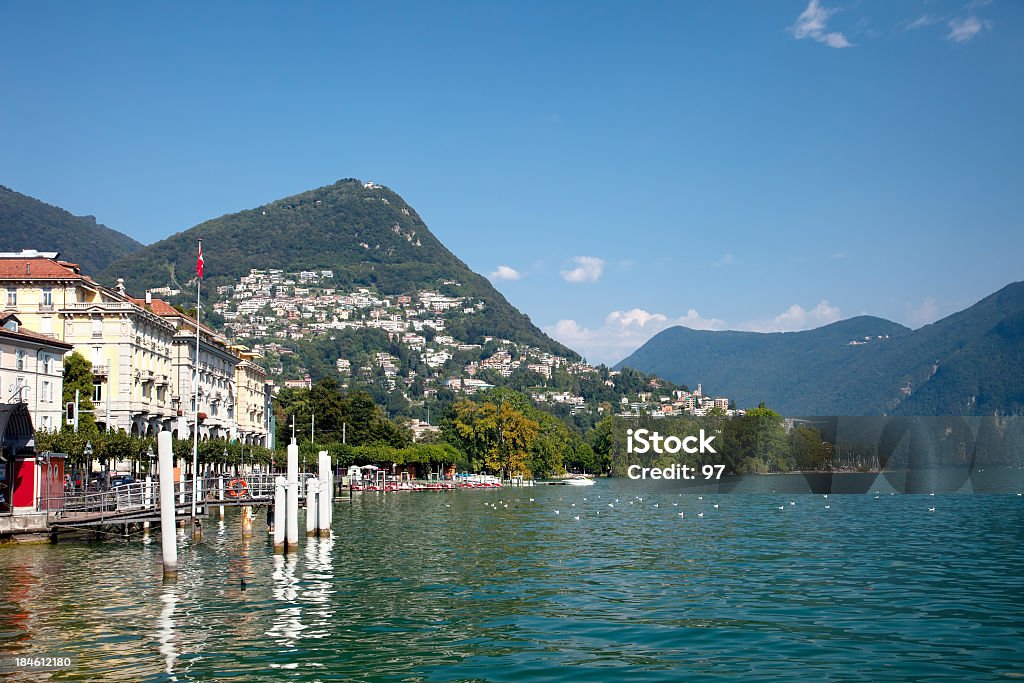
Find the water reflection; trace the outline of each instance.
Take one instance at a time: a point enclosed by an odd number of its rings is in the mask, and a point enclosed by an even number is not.
[[[306,587],[302,594],[302,601],[309,604],[306,617],[308,628],[304,636],[308,638],[320,639],[328,637],[330,633],[332,611],[331,606],[331,598],[334,593],[333,587],[334,577],[332,559],[333,537],[326,538],[308,538],[304,549],[305,567],[303,582]]]
[[[176,586],[173,582],[169,582],[164,585],[160,598],[162,605],[162,609],[157,621],[158,628],[156,635],[157,639],[160,644],[159,651],[164,659],[164,670],[170,677],[170,681],[178,681],[174,671],[174,665],[179,656],[175,647],[175,631],[174,614],[179,599]]]
[[[298,580],[296,576],[298,556],[295,552],[284,555],[278,554],[273,555],[273,583],[272,596],[277,603],[271,627],[266,633],[282,648],[293,650],[302,632],[305,628],[302,622],[302,608],[298,601]]]

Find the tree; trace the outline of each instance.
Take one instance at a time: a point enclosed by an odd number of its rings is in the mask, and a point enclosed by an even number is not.
[[[93,385],[92,363],[76,351],[64,358],[63,387],[63,400],[65,404],[69,402],[73,403],[75,399],[76,389],[79,394],[79,432],[90,434],[98,431],[95,424],[94,405],[92,401]],[[70,425],[66,429],[74,429]]]
[[[527,476],[531,474],[527,461],[528,453],[532,448],[539,430],[539,423],[528,418],[521,412],[507,403],[502,403],[485,421],[485,427],[491,430],[491,443],[484,463],[488,468],[510,476],[521,475]],[[483,406],[494,406],[489,403]]]
[[[464,401],[453,405],[451,418],[446,421],[444,428],[449,437],[449,441],[469,456],[471,467],[483,468],[511,476],[531,474],[528,457],[535,444],[540,427],[538,422],[531,419],[507,401],[498,404],[490,402],[480,404],[469,401]]]
[[[824,441],[819,430],[806,426],[801,425],[793,429],[789,436],[791,453],[796,467],[802,471],[826,469],[830,464],[832,453],[831,445]]]
[[[723,461],[729,470],[741,473],[749,473],[771,471],[787,471],[793,467],[783,417],[761,403],[759,407],[748,411],[745,415],[726,421],[723,425],[722,451]]]

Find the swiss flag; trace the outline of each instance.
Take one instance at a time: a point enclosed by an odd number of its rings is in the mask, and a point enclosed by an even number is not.
[[[202,252],[202,242],[203,241],[199,240],[199,252],[196,267],[196,271],[199,278],[203,277],[204,264],[204,260]]]

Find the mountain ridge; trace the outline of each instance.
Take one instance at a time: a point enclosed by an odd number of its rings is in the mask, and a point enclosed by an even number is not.
[[[85,271],[95,273],[101,271],[118,258],[141,249],[145,246],[131,237],[97,222],[94,216],[77,216],[63,209],[0,184],[0,251],[20,251],[24,249],[34,249],[41,252],[55,251],[79,264]]]
[[[211,219],[154,243],[109,265],[99,276],[106,281],[125,278],[128,289],[187,288],[193,281],[198,238],[204,239],[205,279],[212,286],[233,282],[253,269],[332,270],[337,286],[372,286],[386,294],[400,294],[411,290],[438,289],[480,298],[487,304],[479,321],[467,322],[466,334],[472,339],[492,335],[523,342],[568,358],[579,358],[574,351],[547,336],[497,291],[486,278],[476,273],[439,241],[412,207],[390,188],[350,178],[251,208]]]
[[[802,332],[775,333],[699,331],[678,327],[665,329],[616,365],[653,373],[680,384],[702,382],[712,390],[734,397],[742,406],[764,402],[787,414],[879,415],[884,414],[918,415],[1020,413],[1024,410],[1024,281],[1010,284],[969,307],[916,330],[874,316],[859,316]]]

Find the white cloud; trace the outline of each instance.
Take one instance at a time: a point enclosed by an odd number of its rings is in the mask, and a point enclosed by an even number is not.
[[[725,328],[725,321],[718,319],[701,317],[695,309],[689,309],[684,316],[673,318],[661,313],[652,313],[642,309],[636,308],[626,311],[616,310],[607,315],[601,327],[594,329],[589,329],[570,319],[558,321],[555,325],[546,327],[544,331],[554,338],[581,353],[592,362],[612,364],[627,356],[659,332],[669,327],[680,325],[693,329],[720,330]]]
[[[931,297],[926,297],[921,304],[915,307],[908,302],[906,305],[906,312],[905,321],[911,328],[917,328],[935,322],[939,317],[939,311],[935,300]]]
[[[963,43],[969,41],[981,32],[984,28],[991,29],[992,25],[990,21],[983,22],[973,15],[964,19],[954,18],[949,21],[950,33],[946,36],[948,40],[958,43]]]
[[[587,256],[577,256],[571,260],[577,267],[573,269],[560,271],[563,279],[571,283],[595,282],[601,277],[605,263],[603,259],[597,257]]]
[[[930,15],[923,15],[907,25],[906,30],[912,30],[927,27],[939,22],[941,18]]]
[[[731,266],[735,264],[735,256],[731,253],[725,253],[721,258],[715,261],[714,265],[718,267],[727,266]]]
[[[491,280],[507,280],[512,281],[521,279],[522,275],[518,270],[506,265],[499,265],[496,270],[492,272],[489,276]]]
[[[852,47],[852,43],[841,32],[827,31],[827,23],[829,18],[836,13],[835,9],[826,9],[821,6],[818,0],[809,0],[808,5],[798,17],[794,25],[788,28],[796,39],[810,38],[818,42],[823,43],[833,48],[843,48]]]
[[[829,304],[827,300],[822,300],[817,306],[808,310],[797,304],[793,304],[784,312],[770,319],[750,321],[739,328],[743,330],[759,332],[784,332],[811,329],[834,322],[840,319],[840,309]]]

